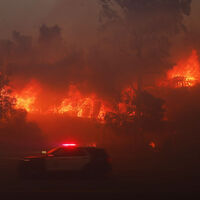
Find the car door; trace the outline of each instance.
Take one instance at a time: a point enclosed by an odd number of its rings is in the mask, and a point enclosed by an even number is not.
[[[62,148],[60,149],[52,155],[47,157],[46,162],[46,167],[48,171],[69,171],[80,170],[88,163],[90,158],[88,152],[83,149],[75,148]]]
[[[67,160],[65,164],[67,165],[67,169],[70,170],[80,170],[84,168],[84,166],[85,166],[89,163],[90,159],[89,153],[84,149],[83,148],[81,149],[82,148],[77,148],[75,149],[69,154],[68,159],[65,160]]]

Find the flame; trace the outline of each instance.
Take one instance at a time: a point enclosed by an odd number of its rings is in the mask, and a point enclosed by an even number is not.
[[[181,87],[191,87],[195,85],[200,82],[200,66],[198,58],[197,51],[195,50],[193,50],[191,55],[187,60],[183,60],[179,62],[176,66],[174,66],[172,70],[169,70],[167,74],[168,79],[173,81],[175,84],[174,86],[178,88]]]
[[[95,119],[103,123],[105,122],[106,113],[110,113],[126,115],[131,118],[135,115],[135,108],[133,102],[135,95],[135,91],[130,87],[124,89],[121,94],[121,99],[119,103],[115,101],[111,102],[106,101],[100,98],[94,93],[85,95],[79,91],[75,85],[70,85],[68,90],[66,94],[59,104],[48,105],[45,109],[41,107],[42,103],[39,95],[41,94],[42,86],[36,81],[32,81],[20,91],[15,91],[10,95],[16,99],[15,109],[25,109],[28,113],[51,114],[60,114],[58,115],[66,114],[72,117],[86,118],[91,119]],[[41,100],[48,102],[46,99]]]
[[[51,109],[54,113],[63,114],[68,114],[72,116],[83,118],[97,119],[98,120],[103,122],[107,113],[110,112],[117,113],[120,109],[120,102],[117,109],[113,109],[111,105],[103,100],[97,97],[97,95],[93,94],[86,96],[85,96],[73,85],[71,85],[68,92],[66,96],[62,101],[60,105]],[[132,114],[133,113],[129,114],[132,115]]]
[[[17,100],[16,101],[16,108],[19,109],[24,109],[28,111],[29,112],[35,110],[32,108],[32,104],[33,105],[35,101],[35,97],[21,97],[17,95],[15,96]]]
[[[121,96],[121,101],[118,105],[119,112],[122,114],[126,114],[130,117],[132,117],[136,115],[136,106],[134,104],[134,100],[136,96],[136,94],[134,88],[133,88],[129,86],[130,87],[126,87],[123,91],[122,89]]]
[[[155,142],[150,142],[149,145],[150,146],[154,149],[156,148],[156,146]]]
[[[36,112],[38,110],[35,106],[34,104],[35,104],[38,92],[39,92],[39,87],[37,82],[32,80],[33,81],[30,81],[28,85],[19,92],[13,92],[12,95],[16,100],[16,104],[15,105],[16,109],[24,109],[28,112]]]
[[[61,114],[69,112],[70,113],[73,115],[76,115],[78,117],[82,117],[91,118],[92,116],[93,111],[94,101],[93,99],[88,97],[88,98],[81,97],[77,99],[71,98],[73,99],[67,98],[62,101],[62,102],[60,107],[59,107],[57,112]]]
[[[102,104],[102,100],[98,99],[94,94],[87,96],[82,95],[80,91],[73,85],[72,84],[69,88],[69,90],[66,96],[62,101],[59,107],[54,107],[53,112],[56,113],[62,114],[66,113],[72,116],[84,118],[93,118],[102,119],[105,112],[104,105]]]

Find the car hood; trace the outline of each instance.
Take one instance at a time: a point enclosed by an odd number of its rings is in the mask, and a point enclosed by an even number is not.
[[[25,159],[42,159],[46,157],[47,156],[41,155],[36,155],[32,156],[27,156],[23,158]]]

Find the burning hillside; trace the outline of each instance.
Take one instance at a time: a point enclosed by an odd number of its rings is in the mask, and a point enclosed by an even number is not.
[[[200,82],[200,64],[199,57],[197,51],[198,50],[192,50],[192,52],[187,54],[186,56],[177,61],[177,64],[175,65],[170,69],[166,72],[165,77],[163,77],[157,80],[157,84],[156,85],[162,88],[163,87],[170,87],[175,89],[178,88],[190,88],[195,86],[199,84]]]
[[[93,39],[85,38],[79,33],[81,39],[77,42],[63,33],[66,28],[59,25],[50,26],[40,24],[38,35],[31,37],[14,30],[11,39],[0,40],[0,71],[9,77],[10,83],[2,83],[1,90],[2,95],[7,86],[13,86],[7,96],[16,100],[10,103],[15,111],[25,110],[29,116],[33,116],[38,123],[48,117],[53,119],[51,125],[56,136],[60,118],[62,122],[60,131],[64,135],[70,132],[74,134],[73,128],[78,127],[81,121],[93,123],[97,127],[106,127],[113,128],[115,132],[125,133],[130,135],[134,133],[140,135],[149,133],[157,133],[170,131],[164,126],[172,119],[165,117],[169,109],[168,98],[150,90],[150,86],[155,91],[159,86],[152,84],[166,72],[166,77],[161,80],[161,88],[165,90],[171,88],[174,92],[179,88],[193,88],[198,85],[200,78],[200,66],[197,53],[198,49],[193,51],[190,57],[184,57],[173,67],[169,61],[171,49],[175,44],[171,43],[174,38],[185,33],[185,18],[190,15],[191,0],[157,1],[132,1],[126,0],[122,1],[112,0],[113,4],[108,0],[98,0],[95,9],[99,11],[98,16],[93,17],[96,25],[93,29]],[[73,119],[78,120],[73,127],[66,128]],[[147,143],[148,145],[152,141],[158,141],[152,137]],[[85,134],[87,128],[83,125]],[[50,123],[44,125],[49,128]],[[183,54],[188,50],[185,47]],[[153,149],[155,145],[150,145]]]
[[[177,65],[172,68],[174,69],[169,70],[167,74],[168,79],[173,83],[175,87],[191,87],[195,85],[200,82],[200,65],[198,57],[197,52],[196,50],[193,50],[189,58],[184,59],[180,60]]]
[[[19,91],[18,89],[17,91],[13,90],[9,97],[16,98],[15,105],[15,109],[22,109],[26,110],[30,114],[35,114],[44,115],[49,114],[56,114],[61,115],[66,114],[69,116],[82,118],[95,119],[100,121],[104,121],[106,114],[112,112],[116,114],[119,113],[126,113],[131,116],[135,115],[135,107],[131,103],[134,99],[135,95],[135,91],[130,87],[127,88],[122,91],[120,101],[118,102],[113,100],[113,102],[109,102],[100,98],[95,94],[91,94],[87,96],[82,94],[75,85],[70,85],[68,89],[65,93],[64,97],[59,100],[60,97],[58,95],[58,100],[56,100],[57,104],[51,105],[47,104],[47,109],[42,109],[40,102],[40,97],[41,93],[45,93],[44,88],[40,85],[38,81],[34,81],[32,80],[23,88]],[[44,100],[48,102],[47,98]],[[45,97],[48,98],[48,95]]]
[[[39,86],[37,82],[32,80],[29,84],[24,87],[21,91],[17,92],[18,91],[13,91],[12,95],[16,100],[16,106],[15,104],[16,109],[23,109],[30,113],[33,112],[37,112],[39,108],[36,108],[34,105],[36,101],[38,94],[40,91],[40,90]]]
[[[16,109],[25,109],[29,114],[33,113],[42,114],[40,115],[49,114],[56,114],[61,115],[66,114],[69,116],[82,118],[95,119],[100,121],[104,121],[105,117],[110,113],[117,115],[125,115],[128,117],[133,118],[136,116],[137,108],[136,106],[137,102],[137,90],[136,83],[131,84],[134,86],[129,86],[124,88],[119,96],[118,100],[112,98],[106,100],[100,96],[96,93],[85,94],[81,92],[76,85],[70,84],[68,89],[63,92],[62,98],[58,96],[54,95],[55,101],[52,105],[48,103],[48,94],[45,94],[45,90],[40,82],[32,79],[25,87],[20,90],[13,90],[10,96],[16,99],[15,105]],[[169,85],[175,88],[186,87],[192,87],[199,83],[200,79],[200,64],[198,58],[197,51],[193,50],[191,55],[187,58],[182,59],[171,69],[167,73],[167,80],[163,80],[161,86]],[[41,94],[43,94],[43,101],[47,102],[46,109],[42,108],[40,101],[41,99]],[[145,90],[145,85],[143,89]]]

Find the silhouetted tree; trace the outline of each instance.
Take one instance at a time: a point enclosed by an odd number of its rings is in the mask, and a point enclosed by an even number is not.
[[[137,95],[136,100],[136,106],[137,108],[137,104],[140,103],[141,109],[141,118],[144,120],[155,121],[159,122],[159,121],[163,120],[164,116],[164,111],[165,113],[164,106],[165,101],[161,99],[154,96],[146,91],[142,91],[139,98],[140,98],[139,100]]]
[[[15,99],[11,97],[10,93],[12,92],[10,91],[8,83],[9,83],[8,79],[4,74],[0,73],[0,120],[7,120],[12,114],[14,110],[13,105],[14,107],[15,101]]]
[[[153,124],[157,126],[163,121],[164,117],[165,111],[164,107],[165,101],[161,99],[154,96],[146,91],[142,91],[141,90],[140,95],[135,94],[134,99],[131,95],[130,97],[127,93],[126,100],[122,102],[125,104],[127,111],[123,113],[118,112],[116,113],[110,112],[106,114],[105,119],[108,125],[109,124],[119,126],[117,127],[122,126],[130,124],[139,123],[143,123],[148,124],[152,126]],[[140,104],[140,115],[141,115],[138,119],[137,115],[136,117],[137,105]]]
[[[188,16],[190,14],[191,4],[192,0],[99,0],[102,10],[100,14],[101,22],[102,20],[104,24],[108,23],[107,29],[111,29],[115,26],[121,27],[121,39],[126,40],[129,45],[127,45],[123,52],[131,57],[133,65],[137,74],[138,78],[139,88],[141,87],[141,82],[142,77],[147,73],[157,73],[164,72],[162,71],[171,66],[168,59],[171,45],[170,44],[171,38],[181,32],[186,30],[186,27],[184,25],[184,16]]]
[[[61,28],[57,25],[50,27],[44,24],[40,27],[40,29],[39,42],[44,45],[50,45],[54,44],[54,46],[57,42],[59,45],[62,41],[61,30]]]
[[[0,73],[0,152],[3,153],[4,151],[8,151],[8,150],[16,152],[16,153],[20,151],[29,150],[39,147],[43,144],[44,144],[44,138],[41,133],[41,131],[37,124],[34,122],[27,121],[27,112],[24,110],[16,109],[15,106],[16,100],[11,94],[11,90],[9,86],[9,81],[7,76],[2,73]]]
[[[22,53],[27,53],[28,50],[29,52],[32,48],[32,37],[23,35],[19,32],[17,31],[13,31],[12,33],[12,37],[15,44],[15,48],[18,54],[19,52]]]
[[[187,29],[184,25],[184,16],[190,15],[191,5],[192,0],[98,0],[102,8],[100,15],[100,19],[105,31],[118,27],[117,31],[121,31],[121,40],[127,42],[127,44],[121,52],[131,60],[134,71],[138,79],[134,81],[138,83],[137,93],[134,104],[135,104],[136,108],[135,107],[137,125],[139,130],[146,128],[153,129],[158,127],[158,122],[161,123],[164,113],[163,107],[164,101],[158,98],[157,98],[143,90],[142,83],[146,74],[153,74],[163,72],[172,65],[169,62],[169,57],[171,45],[171,38],[184,31]],[[120,40],[120,36],[116,38]]]

